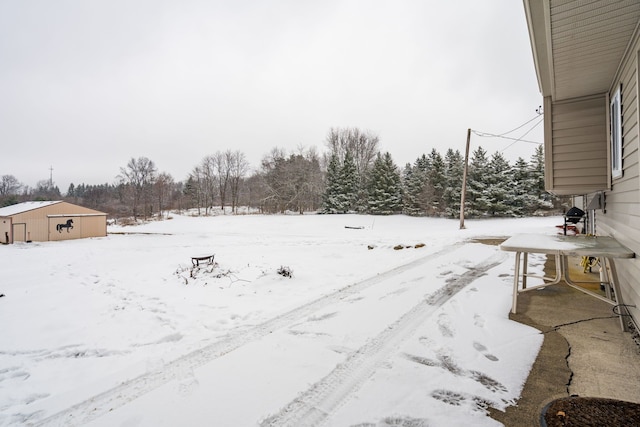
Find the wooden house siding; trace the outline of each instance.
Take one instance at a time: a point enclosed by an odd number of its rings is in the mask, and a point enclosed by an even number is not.
[[[548,171],[546,182],[547,190],[553,193],[562,195],[569,194],[581,194],[608,189],[607,124],[606,115],[608,110],[605,93],[597,96],[582,99],[559,102],[551,102],[550,98],[546,100],[545,129],[545,140],[554,142],[545,148],[551,151],[551,155],[546,156],[547,162],[546,167]]]
[[[638,57],[640,49],[640,40],[636,32],[633,44],[624,58],[615,81],[611,89],[612,92],[621,86],[623,139],[622,160],[623,176],[612,181],[611,190],[605,193],[605,209],[597,214],[597,229],[600,234],[606,234],[614,237],[637,254],[640,254],[640,185],[638,101]],[[640,258],[626,260],[620,260],[616,262],[619,280],[622,285],[621,290],[622,301],[629,306],[629,310],[636,322],[640,322]]]
[[[610,235],[635,252],[639,258],[616,261],[623,303],[628,304],[636,325],[640,325],[640,98],[638,69],[640,53],[640,0],[624,0],[610,1],[524,0],[525,12],[539,88],[544,100],[545,128],[545,184],[547,189],[555,194],[572,195],[586,210],[592,200],[597,202],[597,209],[589,212],[589,231],[602,235]],[[621,146],[612,146],[610,127],[611,98],[618,101],[618,89],[620,94],[620,128],[616,127],[615,136],[621,136]],[[586,170],[594,174],[585,175]],[[598,166],[598,159],[604,162]]]

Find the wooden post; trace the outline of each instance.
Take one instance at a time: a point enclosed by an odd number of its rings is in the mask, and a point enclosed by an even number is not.
[[[466,146],[465,155],[465,159],[463,175],[461,194],[460,219],[460,229],[465,229],[464,220],[465,199],[466,195],[466,185],[468,169],[468,163],[470,144],[471,129],[469,127],[467,134]]]

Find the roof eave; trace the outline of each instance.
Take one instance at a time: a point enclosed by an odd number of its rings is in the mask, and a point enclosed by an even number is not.
[[[543,97],[554,95],[553,86],[554,88],[551,51],[549,4],[549,0],[523,0],[528,28],[529,37],[535,66],[539,89]]]

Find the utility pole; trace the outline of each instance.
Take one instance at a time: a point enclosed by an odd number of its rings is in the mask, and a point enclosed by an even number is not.
[[[468,163],[470,143],[471,130],[469,127],[467,134],[466,146],[465,155],[465,159],[463,175],[461,194],[460,213],[460,229],[465,229],[464,220],[465,201],[466,195],[466,187],[468,168]]]
[[[50,167],[50,175],[49,188],[52,189],[53,187],[52,173],[53,169],[51,165]]]

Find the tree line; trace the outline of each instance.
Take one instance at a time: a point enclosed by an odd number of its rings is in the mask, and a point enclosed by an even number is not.
[[[464,159],[458,150],[448,149],[444,156],[435,149],[417,158],[413,164],[407,164],[401,171],[394,163],[390,154],[371,151],[375,156],[367,156],[365,162],[356,163],[351,149],[332,149],[326,173],[326,187],[323,196],[323,212],[328,213],[357,212],[375,214],[388,214],[401,213],[412,215],[455,217],[459,215],[464,167]],[[474,151],[469,163],[466,190],[465,215],[471,217],[498,216],[511,217],[526,216],[560,207],[563,201],[547,192],[544,187],[544,155],[542,146],[538,146],[529,163],[520,157],[512,166],[499,151],[490,156],[481,146]]]
[[[244,152],[227,150],[205,156],[191,171],[184,181],[177,181],[167,172],[159,172],[154,162],[146,157],[132,158],[122,167],[114,182],[97,185],[71,183],[64,197],[51,181],[40,181],[35,189],[24,186],[13,175],[3,175],[0,180],[0,207],[28,200],[64,200],[108,213],[112,217],[148,218],[161,215],[170,210],[191,210],[201,215],[208,215],[215,209],[235,213],[241,205],[262,213],[313,212],[332,214],[353,212],[385,215],[401,213],[409,215],[454,217],[459,216],[464,159],[458,150],[448,149],[443,155],[434,149],[401,168],[396,165],[388,152],[380,153],[379,137],[373,133],[355,128],[331,128],[326,139],[327,153],[321,154],[314,148],[301,148],[292,153],[276,147],[263,157],[258,169],[251,171]],[[481,146],[476,149],[469,162],[465,212],[468,217],[499,216],[524,216],[560,207],[562,200],[544,191],[544,159],[542,146],[538,146],[529,162],[519,158],[512,166],[499,151],[490,156]]]

